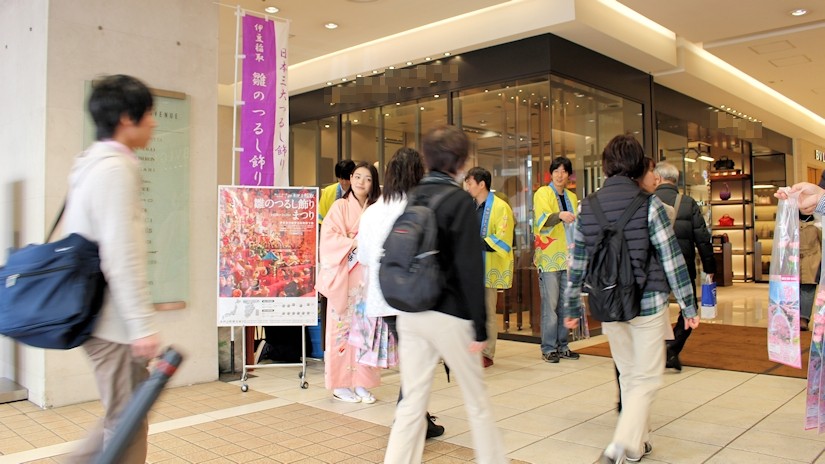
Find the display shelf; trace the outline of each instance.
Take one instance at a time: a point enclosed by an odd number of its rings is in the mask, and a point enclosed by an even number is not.
[[[713,230],[731,230],[735,231],[744,230],[749,230],[753,229],[753,226],[721,226],[717,225],[713,227]]]
[[[709,184],[709,202],[711,210],[711,224],[712,234],[718,234],[723,233],[727,235],[732,247],[730,255],[731,261],[730,269],[734,280],[748,281],[753,280],[754,230],[754,202],[752,177],[750,173],[750,151],[735,152],[727,149],[722,155],[734,161],[734,169],[716,170],[710,171],[708,176]],[[733,219],[733,225],[727,226],[719,225],[719,220],[724,216],[728,216]]]

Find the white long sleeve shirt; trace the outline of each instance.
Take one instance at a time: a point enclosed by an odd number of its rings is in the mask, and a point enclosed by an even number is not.
[[[370,317],[380,317],[397,315],[399,311],[391,307],[384,298],[379,283],[379,275],[380,261],[384,253],[383,245],[396,220],[403,212],[407,203],[406,199],[385,203],[383,197],[364,211],[360,221],[359,232],[357,238],[358,245],[357,252],[357,259],[362,266],[366,266],[367,284],[366,315]]]
[[[129,344],[133,341],[158,332],[154,322],[154,311],[147,280],[147,260],[144,209],[140,196],[142,185],[139,162],[135,154],[124,145],[113,141],[95,142],[77,157],[69,177],[69,191],[62,229],[65,234],[76,233],[98,244],[102,270],[108,285],[93,336],[117,343]]]

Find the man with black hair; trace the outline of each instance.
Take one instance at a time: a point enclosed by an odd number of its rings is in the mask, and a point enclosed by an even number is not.
[[[541,299],[541,315],[542,339],[541,344],[542,360],[551,363],[558,363],[561,358],[574,360],[579,359],[579,355],[568,348],[568,330],[564,325],[561,315],[563,293],[567,283],[567,267],[568,245],[572,243],[572,228],[578,211],[578,198],[574,192],[566,188],[570,176],[573,172],[572,163],[568,158],[559,156],[553,160],[549,169],[551,180],[550,185],[540,187],[534,195],[534,220],[535,248],[534,263],[539,273],[539,283]]]
[[[83,346],[92,363],[105,414],[101,425],[91,432],[82,447],[70,457],[70,462],[90,463],[112,436],[124,409],[137,385],[148,377],[147,362],[158,354],[159,340],[147,278],[147,259],[144,211],[140,196],[142,184],[139,162],[134,150],[146,148],[157,124],[152,113],[153,99],[149,90],[142,82],[130,76],[116,75],[103,78],[95,83],[87,106],[95,125],[97,141],[76,158],[69,177],[69,192],[64,217],[64,233],[77,233],[98,244],[101,268],[108,284],[102,308],[92,336]],[[147,454],[148,423],[145,418],[120,462],[144,464]]]
[[[489,171],[481,167],[474,167],[467,172],[465,179],[465,188],[474,199],[480,226],[480,236],[482,240],[482,254],[484,263],[485,297],[485,304],[487,311],[487,344],[482,353],[483,367],[493,366],[498,329],[496,310],[499,289],[509,289],[512,285],[514,258],[512,248],[515,222],[512,210],[505,200],[500,199],[490,191],[492,176]]]
[[[355,163],[351,160],[341,160],[335,166],[335,176],[339,181],[322,189],[318,206],[318,225],[322,224],[323,220],[333,203],[338,199],[342,198],[350,187],[350,178],[355,168]]]

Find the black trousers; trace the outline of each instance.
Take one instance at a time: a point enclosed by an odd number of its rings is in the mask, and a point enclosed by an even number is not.
[[[674,334],[674,340],[667,341],[667,356],[678,356],[682,351],[687,340],[692,332],[692,328],[685,329],[685,320],[680,310],[680,313],[676,325],[673,330]],[[696,298],[695,275],[691,280],[691,281],[695,304],[698,312],[700,302]]]

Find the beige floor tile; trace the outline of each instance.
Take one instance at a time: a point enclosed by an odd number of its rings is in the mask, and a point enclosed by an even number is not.
[[[767,412],[759,411],[746,411],[716,406],[712,406],[705,404],[686,414],[684,418],[700,422],[711,423],[735,427],[751,427],[766,416]]]
[[[762,454],[729,448],[724,448],[705,462],[705,464],[776,464],[780,462],[784,464],[810,463],[812,461],[798,461],[787,459],[778,460],[776,456]]]
[[[550,462],[551,455],[553,462],[569,464],[591,464],[598,459],[604,449],[581,445],[552,438],[545,438],[529,445],[523,447],[508,454],[508,457],[521,460],[532,463],[545,463]]]
[[[823,447],[822,442],[757,430],[750,430],[731,443],[728,448],[775,456],[779,458],[813,462],[823,451]]]
[[[679,418],[664,426],[655,430],[656,435],[664,436],[676,439],[682,439],[717,446],[724,446],[730,443],[744,433],[747,429],[709,423],[699,422],[682,418]]]
[[[597,448],[604,448],[611,442],[615,428],[592,423],[586,422],[553,434],[553,438],[559,440]]]

